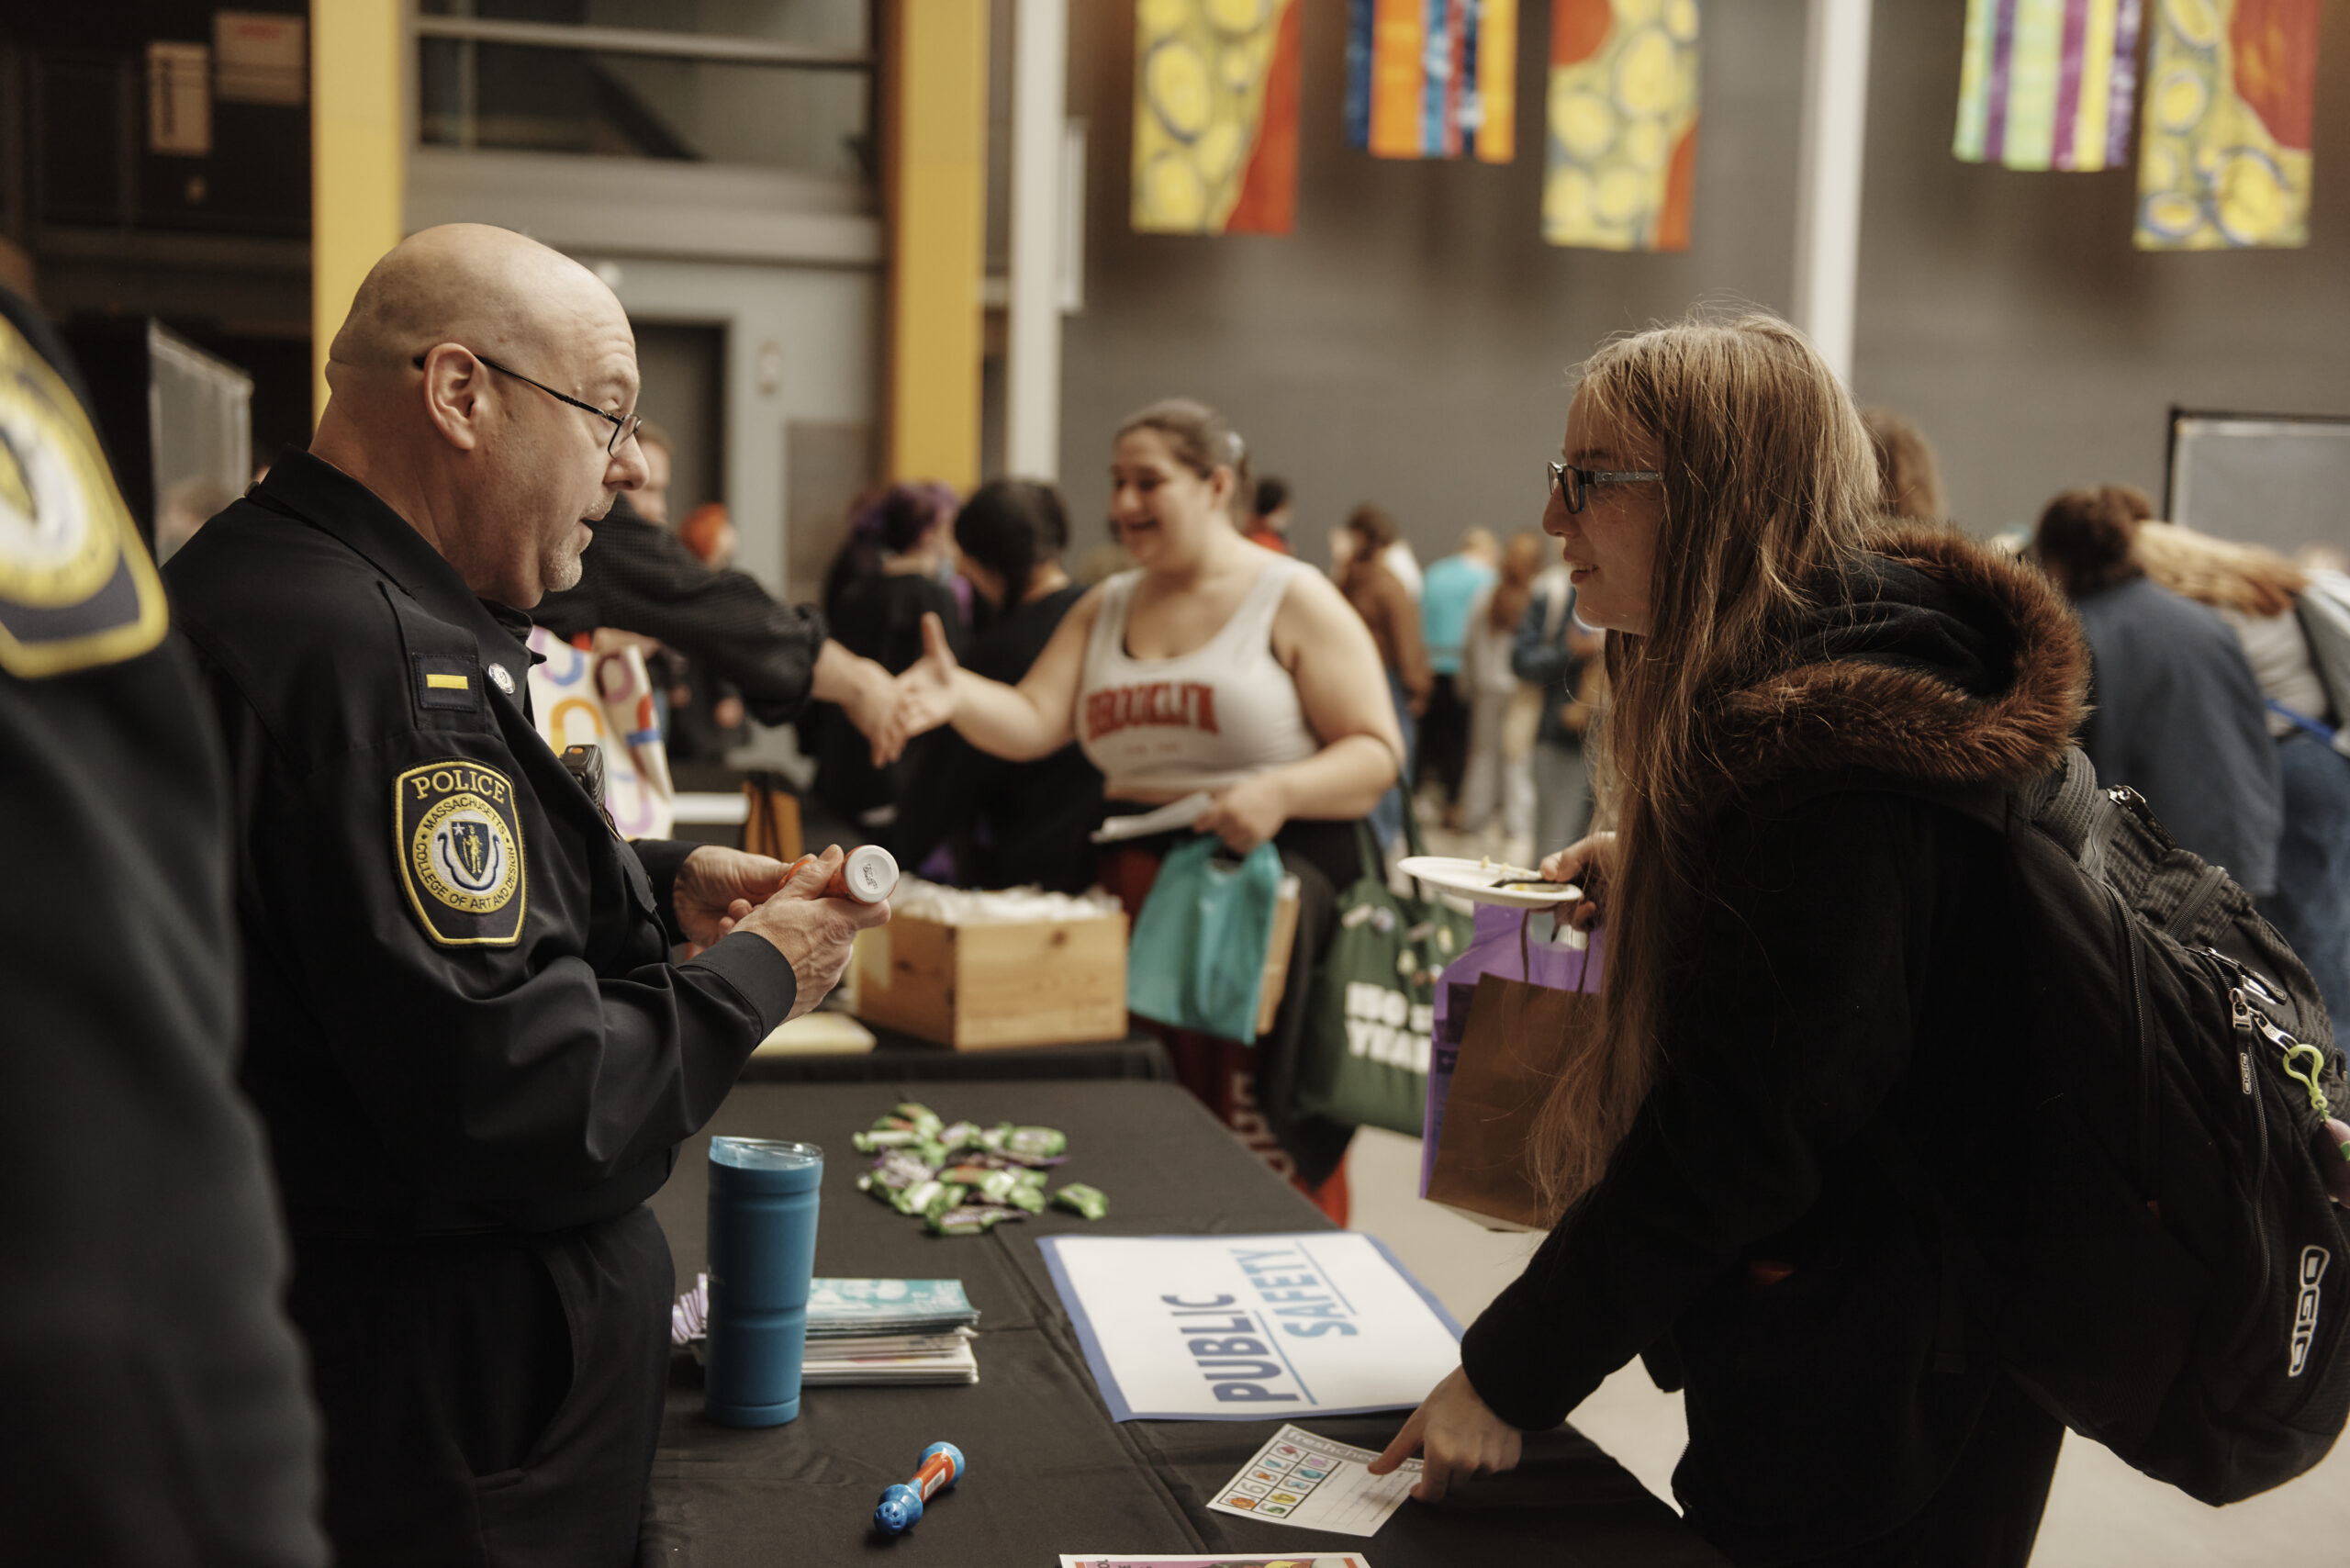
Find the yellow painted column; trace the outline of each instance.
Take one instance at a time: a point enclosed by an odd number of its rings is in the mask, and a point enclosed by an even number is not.
[[[936,479],[968,489],[979,477],[989,22],[988,0],[888,0],[883,44],[882,129],[889,253],[886,470],[891,479]]]
[[[404,237],[405,135],[402,96],[407,77],[400,0],[314,0],[311,6],[312,258],[314,420],[327,400],[324,367],[330,344],[366,273],[376,260]]]

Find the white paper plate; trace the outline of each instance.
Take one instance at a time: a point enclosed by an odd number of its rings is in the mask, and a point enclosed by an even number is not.
[[[1550,908],[1582,897],[1579,887],[1572,886],[1553,890],[1513,890],[1492,886],[1510,868],[1488,865],[1479,860],[1438,856],[1404,857],[1398,864],[1403,874],[1477,902],[1516,908]]]

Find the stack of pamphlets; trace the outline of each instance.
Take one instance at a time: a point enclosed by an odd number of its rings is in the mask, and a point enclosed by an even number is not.
[[[811,1283],[802,1375],[803,1386],[857,1384],[976,1383],[979,1374],[971,1346],[978,1316],[957,1280],[819,1279]],[[706,1340],[709,1306],[709,1276],[704,1272],[673,1307],[673,1341],[700,1354]]]

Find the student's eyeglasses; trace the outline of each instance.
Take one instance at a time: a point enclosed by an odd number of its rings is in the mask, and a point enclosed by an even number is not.
[[[607,446],[608,455],[616,454],[618,446],[624,441],[632,438],[643,421],[642,416],[618,416],[559,391],[504,365],[477,351],[468,350],[477,360],[493,370],[531,386],[566,404],[584,410],[610,424],[613,431]],[[427,356],[419,353],[411,362],[414,367],[423,370]]]
[[[1587,503],[1589,487],[1595,485],[1662,481],[1662,474],[1653,471],[1598,471],[1581,468],[1562,462],[1552,462],[1548,465],[1549,486],[1560,490],[1569,514],[1580,513]]]

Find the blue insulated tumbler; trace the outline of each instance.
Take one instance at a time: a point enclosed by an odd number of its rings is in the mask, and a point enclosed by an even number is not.
[[[813,1145],[778,1140],[720,1137],[711,1139],[709,1175],[708,1257],[710,1289],[705,1412],[712,1421],[739,1428],[788,1424],[800,1413],[801,1372],[823,1154]]]

